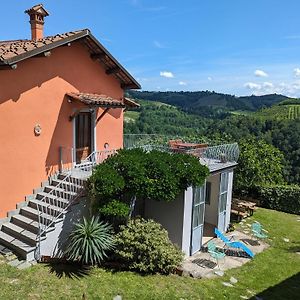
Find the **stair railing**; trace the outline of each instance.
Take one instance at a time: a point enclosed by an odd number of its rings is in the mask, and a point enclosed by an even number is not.
[[[72,177],[69,173],[64,179],[55,186],[44,196],[40,199],[37,199],[36,206],[38,213],[38,232],[36,238],[36,248],[35,257],[37,261],[41,259],[40,252],[41,238],[46,232],[67,210],[72,203],[79,197],[80,197],[83,191],[83,185],[84,181],[81,179]]]
[[[41,255],[40,250],[42,237],[51,226],[66,213],[68,209],[74,202],[78,198],[82,195],[84,188],[84,180],[76,177],[72,177],[72,172],[85,171],[91,172],[96,165],[101,163],[109,157],[117,153],[117,150],[106,150],[102,151],[94,151],[84,160],[79,164],[75,165],[72,170],[67,170],[64,178],[55,186],[51,186],[51,190],[44,196],[36,202],[36,206],[38,213],[38,232],[36,238],[36,245],[35,256],[36,260],[41,260]]]
[[[91,172],[93,168],[97,165],[102,163],[103,162],[108,158],[116,154],[117,152],[117,150],[104,150],[100,151],[95,151],[93,152],[85,159],[79,164],[75,165],[74,168],[75,170],[79,170],[78,169],[82,171]]]

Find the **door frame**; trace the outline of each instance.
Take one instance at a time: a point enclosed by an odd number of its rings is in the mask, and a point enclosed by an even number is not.
[[[206,181],[205,182],[202,186],[194,187],[192,188],[193,192],[192,207],[191,229],[190,236],[190,254],[191,256],[201,250],[203,236],[205,217],[205,209]],[[203,219],[203,223],[194,228],[196,229],[199,228],[201,229],[200,234],[199,249],[195,251],[193,251],[193,233],[194,229],[193,225],[194,217],[194,206],[195,208],[194,201],[195,201],[194,196],[194,189],[197,188],[198,188],[202,190],[202,202],[200,199],[199,206],[203,205],[203,210],[202,212],[200,208],[200,213],[202,213]]]
[[[227,206],[228,199],[229,181],[229,172],[227,171],[225,171],[220,173],[219,191],[218,202],[218,212],[217,210],[218,216],[218,224],[217,226],[219,231],[224,232],[226,231],[226,224]],[[227,182],[226,189],[227,190],[221,191],[222,185],[222,174],[226,174],[227,178]],[[221,197],[222,195],[226,195],[225,204],[225,206],[223,202],[224,210],[220,211],[221,205]],[[222,219],[222,223],[220,222]]]
[[[91,114],[91,153],[95,151],[96,151],[96,113],[95,109],[91,109],[85,108],[83,109],[79,109],[81,110],[77,113],[85,113],[87,112]],[[72,163],[74,167],[75,166],[77,165],[76,160],[76,117],[72,120],[73,126],[72,124],[73,130],[73,156],[72,154],[73,161]],[[77,109],[74,109],[74,113],[75,111]]]

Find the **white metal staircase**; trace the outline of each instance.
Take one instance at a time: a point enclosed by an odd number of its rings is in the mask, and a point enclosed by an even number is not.
[[[83,189],[84,180],[79,178],[73,177],[70,175],[60,175],[39,191],[27,202],[27,206],[21,207],[18,214],[11,216],[10,221],[2,225],[0,232],[0,244],[1,244],[11,250],[20,257],[28,261],[39,259],[39,245],[41,241],[47,238],[47,233],[55,229],[56,224],[63,221],[64,214],[71,203],[79,196]]]
[[[63,221],[68,209],[81,194],[84,189],[84,182],[92,174],[92,168],[96,165],[103,162],[108,157],[115,154],[115,150],[107,151],[95,151],[83,161],[69,170],[64,170],[63,174],[60,174],[55,178],[50,179],[49,184],[40,189],[37,189],[35,194],[27,201],[25,206],[21,207],[17,214],[11,216],[9,222],[2,224],[0,231],[0,244],[11,250],[21,258],[29,261],[41,259],[41,242],[47,239],[47,235],[54,231],[57,225]]]

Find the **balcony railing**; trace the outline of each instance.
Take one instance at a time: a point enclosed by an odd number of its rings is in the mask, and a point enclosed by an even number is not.
[[[133,134],[124,135],[124,148],[130,149],[131,148],[141,148],[146,151],[157,150],[167,152],[181,152],[193,155],[200,158],[207,164],[219,162],[237,162],[239,157],[239,148],[237,143],[225,144],[217,144],[211,141],[208,144],[207,141],[194,139],[177,137],[175,138],[161,135]],[[201,144],[205,145],[200,148],[194,147],[196,148],[191,147],[184,149],[178,149],[170,147],[169,140],[180,139],[187,143]]]

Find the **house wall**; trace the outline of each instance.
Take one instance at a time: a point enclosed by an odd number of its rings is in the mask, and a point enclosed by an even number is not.
[[[218,222],[218,210],[219,200],[220,180],[220,174],[218,173],[219,174],[214,174],[209,176],[207,180],[207,181],[211,183],[211,193],[210,204],[205,204],[205,222],[217,226]]]
[[[59,152],[59,146],[64,147],[65,159],[71,161],[71,147],[73,147],[73,124],[69,121],[69,117],[76,108],[83,108],[83,106],[75,103],[68,103],[65,92],[83,92],[104,94],[119,99],[124,95],[118,80],[112,75],[106,75],[105,71],[98,61],[93,61],[84,46],[78,42],[73,42],[70,47],[62,47],[52,50],[50,57],[31,58],[19,63],[16,70],[0,70],[0,139],[1,143],[0,152],[0,218],[5,216],[8,210],[15,209],[16,203],[24,200],[24,196],[32,193],[32,189],[39,186],[41,182],[58,170]],[[123,114],[122,109],[115,109],[109,111],[96,126],[96,133],[97,149],[101,150],[106,142],[110,144],[110,149],[123,147]],[[35,136],[34,129],[35,124],[40,124],[42,131],[40,136]],[[103,109],[99,109],[96,116],[100,115]]]
[[[173,202],[169,202],[150,200],[145,201],[145,217],[154,220],[162,225],[168,232],[170,240],[175,244],[181,249],[182,247],[182,240],[184,209],[184,193],[182,192]]]

